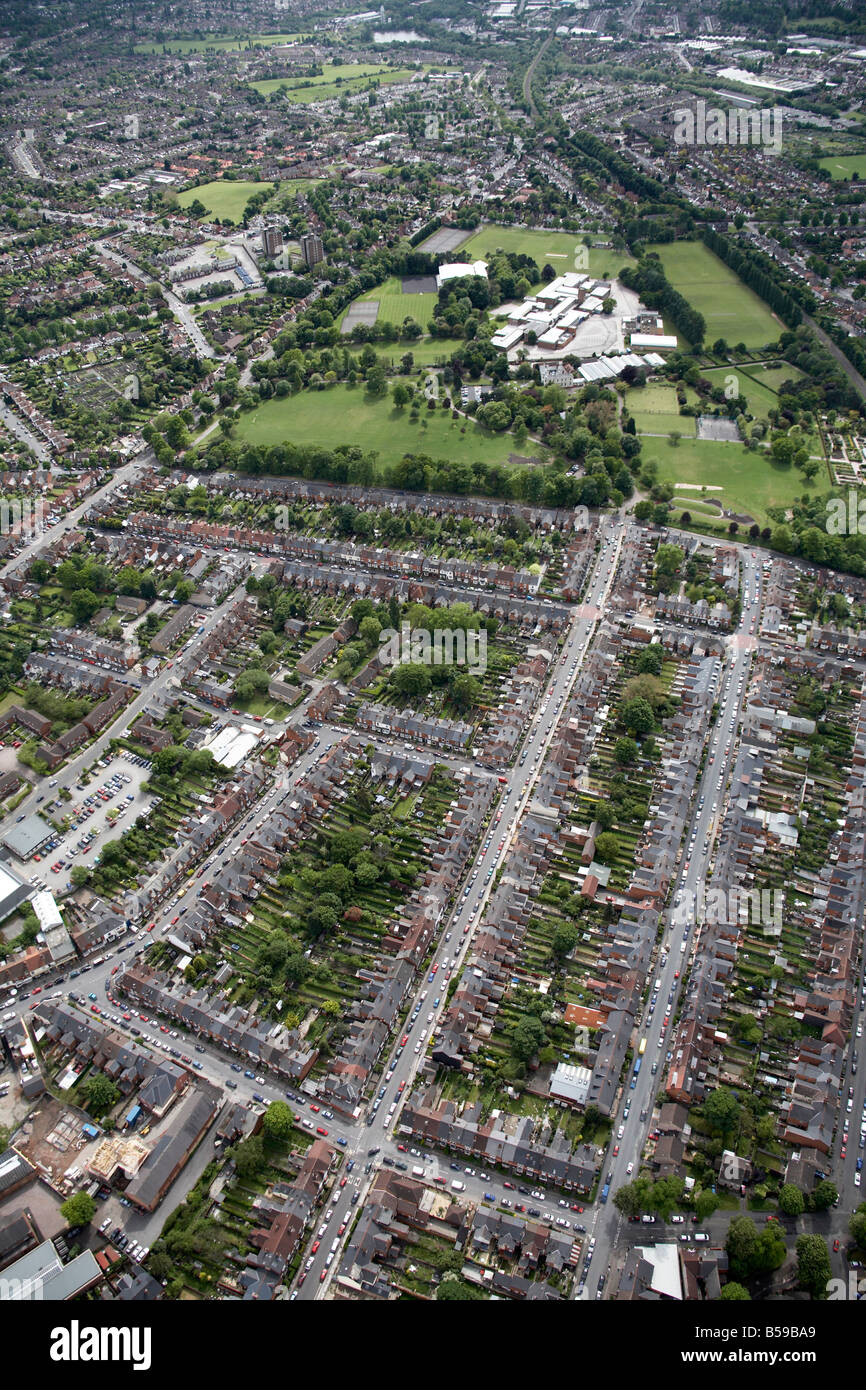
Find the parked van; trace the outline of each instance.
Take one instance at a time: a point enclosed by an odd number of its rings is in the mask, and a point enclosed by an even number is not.
[[[451,1183],[451,1189],[456,1192],[461,1192],[465,1190],[465,1184],[461,1181],[455,1179]]]

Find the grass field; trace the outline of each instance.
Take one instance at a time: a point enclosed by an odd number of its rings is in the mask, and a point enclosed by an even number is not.
[[[742,342],[748,348],[756,348],[777,340],[784,326],[756,294],[743,284],[735,274],[701,242],[677,242],[648,248],[658,253],[669,281],[705,319],[706,329],[705,342],[710,345],[718,338],[723,338],[731,345]]]
[[[290,76],[255,82],[248,84],[263,95],[268,96],[279,90],[283,90],[291,102],[308,103],[339,97],[344,92],[354,92],[365,86],[373,78],[385,85],[407,81],[417,73],[414,68],[395,68],[380,64],[349,63],[340,65],[323,64],[323,75],[312,78]]]
[[[695,422],[693,418],[679,415],[675,387],[662,384],[653,384],[642,388],[631,389],[626,398],[627,408],[634,419],[638,433],[655,435],[678,431],[685,437],[695,435]]]
[[[738,367],[733,368],[709,369],[702,374],[715,384],[723,385],[725,380],[733,371],[741,377],[740,388],[748,403],[748,413],[756,417],[766,417],[770,410],[778,407],[778,395],[773,383],[780,384],[787,379],[797,379],[803,374],[795,367],[763,368],[759,366]],[[824,458],[824,451],[819,434],[815,432],[804,437],[804,445],[811,455]]]
[[[854,173],[861,179],[866,179],[866,150],[862,153],[857,155],[827,157],[819,161],[819,166],[829,172],[833,181],[849,180]]]
[[[676,447],[666,439],[648,439],[643,447],[643,459],[657,461],[659,481],[665,481],[721,487],[722,491],[708,492],[707,499],[716,499],[733,512],[750,515],[763,526],[767,521],[767,506],[788,506],[808,488],[798,469],[775,466],[763,453],[752,453],[739,444],[684,439]],[[685,495],[678,490],[673,500],[676,505],[688,506]]]
[[[134,52],[142,54],[156,54],[167,50],[172,53],[186,53],[200,51],[207,49],[232,50],[242,50],[249,46],[268,46],[300,40],[306,36],[297,34],[273,34],[243,37],[211,35],[200,37],[168,40],[164,43],[143,43],[135,46]]]
[[[376,322],[389,322],[399,326],[408,315],[416,320],[425,330],[433,312],[437,299],[436,293],[422,294],[402,294],[400,287],[401,281],[395,277],[389,277],[383,284],[360,296],[355,302],[379,301],[379,309]]]
[[[215,181],[185,190],[178,195],[178,203],[183,208],[188,208],[197,198],[212,216],[223,219],[228,218],[235,222],[240,222],[245,207],[250,197],[264,189],[269,189],[273,186],[267,182],[232,180],[215,180]]]
[[[299,444],[316,444],[326,449],[342,444],[355,444],[366,450],[378,450],[381,463],[392,464],[408,453],[425,453],[432,457],[464,462],[506,463],[514,445],[510,435],[489,435],[472,422],[453,422],[448,414],[440,410],[421,413],[429,421],[426,428],[410,422],[409,410],[396,411],[389,399],[369,402],[362,388],[339,385],[325,392],[302,392],[296,396],[266,401],[257,410],[242,415],[236,422],[236,434],[241,441],[269,445],[289,441]],[[539,446],[532,446],[531,452],[537,453]],[[459,432],[465,423],[466,434]]]
[[[547,261],[560,274],[573,270],[576,249],[585,250],[581,236],[568,232],[552,232],[522,227],[487,225],[460,247],[460,255],[467,253],[467,259],[485,258],[498,249],[514,254],[524,254],[532,257],[541,268]],[[599,278],[612,278],[622,266],[634,264],[633,258],[626,253],[594,248],[589,250],[589,273]]]

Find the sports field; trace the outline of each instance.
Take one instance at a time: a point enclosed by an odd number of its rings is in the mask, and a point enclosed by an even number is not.
[[[629,412],[633,417],[639,434],[658,435],[678,431],[685,437],[693,437],[695,433],[695,421],[693,417],[679,415],[675,387],[662,384],[652,384],[641,388],[633,388],[628,391],[626,403]],[[651,449],[653,441],[644,446],[644,455]],[[690,399],[696,399],[692,391]]]
[[[767,417],[770,410],[778,407],[779,399],[775,386],[787,380],[798,379],[803,375],[796,367],[764,368],[759,365],[737,366],[707,370],[702,374],[716,385],[724,385],[726,378],[732,374],[740,377],[739,388],[747,401],[749,414],[758,418]],[[823,458],[824,452],[819,433],[804,434],[803,444],[811,456]]]
[[[349,93],[362,89],[372,78],[384,85],[409,81],[416,73],[416,69],[389,67],[383,64],[347,63],[342,65],[324,64],[322,76],[306,78],[293,75],[282,78],[268,79],[248,84],[263,95],[268,96],[282,89],[290,101],[296,103],[310,103],[338,97],[345,92]]]
[[[250,197],[264,189],[272,189],[272,184],[259,181],[225,180],[217,180],[188,189],[178,194],[178,203],[183,208],[188,208],[196,199],[201,202],[211,216],[223,219],[228,218],[234,222],[240,222],[245,207]]]
[[[777,340],[785,327],[756,294],[751,290],[717,257],[702,242],[682,241],[649,247],[660,257],[669,281],[704,318],[706,325],[705,343],[710,346],[717,338],[723,338],[732,346],[742,341],[749,350]]]
[[[859,180],[866,179],[866,150],[862,153],[848,156],[832,156],[819,160],[819,166],[829,172],[834,181],[851,179],[852,175],[856,174]]]
[[[471,421],[452,422],[449,412],[423,410],[418,423],[411,423],[408,409],[396,411],[389,398],[370,402],[362,387],[337,386],[322,392],[304,391],[293,397],[267,400],[255,411],[242,414],[235,424],[237,437],[244,442],[269,445],[291,441],[298,444],[316,444],[329,449],[341,444],[355,444],[366,450],[378,450],[381,463],[395,464],[405,453],[425,453],[432,457],[462,462],[506,463],[515,444],[509,435],[490,435]],[[538,453],[538,445],[527,446],[527,452]],[[422,426],[421,419],[427,419],[427,427]]]
[[[658,477],[661,482],[688,483],[715,488],[721,487],[721,491],[707,491],[706,498],[719,500],[729,511],[750,516],[761,525],[767,524],[767,506],[788,506],[808,488],[801,473],[794,467],[783,468],[773,464],[763,452],[753,453],[738,444],[684,438],[676,447],[666,439],[646,439],[642,452],[644,460],[654,459],[658,465]],[[687,507],[687,493],[677,489],[673,501]]]
[[[478,233],[460,247],[461,258],[484,259],[498,249],[514,254],[524,254],[533,258],[541,268],[547,262],[560,274],[575,270],[575,254],[587,252],[580,235],[569,232],[551,232],[523,227],[491,225],[481,227]],[[587,272],[598,278],[613,278],[623,266],[635,263],[626,252],[590,248]]]
[[[415,319],[426,333],[427,325],[432,316],[437,297],[436,293],[416,294],[402,294],[400,278],[390,277],[383,284],[360,296],[355,302],[379,301],[379,309],[376,322],[390,322],[400,327],[407,316]]]
[[[274,185],[270,182],[220,179],[187,189],[176,195],[180,207],[187,208],[197,199],[203,204],[212,218],[227,218],[236,223],[240,222],[247,202],[252,195],[265,188],[272,189]],[[278,209],[287,205],[288,200],[296,194],[316,185],[320,179],[287,179],[280,182],[279,191],[265,204],[265,210]],[[296,243],[294,249],[298,250]]]
[[[207,49],[228,50],[241,50],[250,46],[269,46],[301,40],[305,35],[296,34],[273,34],[241,37],[222,35],[211,35],[167,40],[163,43],[144,43],[136,45],[134,51],[141,54],[155,54],[167,50],[172,53],[185,53],[203,51]]]

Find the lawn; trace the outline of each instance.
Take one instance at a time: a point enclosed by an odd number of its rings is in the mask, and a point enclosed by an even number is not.
[[[407,316],[414,318],[425,330],[437,301],[436,292],[421,294],[402,294],[401,283],[397,277],[390,277],[381,285],[358,297],[357,302],[378,301],[379,307],[377,322],[389,322],[400,327]]]
[[[296,396],[266,401],[257,410],[243,414],[236,422],[237,437],[244,442],[269,445],[288,441],[331,449],[340,444],[356,444],[365,450],[378,450],[382,464],[394,464],[407,453],[422,453],[459,462],[506,463],[515,444],[510,435],[491,435],[469,421],[452,422],[449,412],[424,410],[420,418],[429,420],[426,428],[410,421],[409,410],[397,411],[389,399],[370,401],[361,387],[336,386],[325,392],[303,391]],[[532,453],[537,453],[539,446],[533,444]]]
[[[862,154],[843,156],[832,156],[819,160],[819,166],[831,174],[833,181],[850,180],[855,173],[859,179],[866,179],[866,150]]]
[[[266,96],[282,90],[293,103],[310,103],[338,97],[344,92],[351,93],[360,89],[373,79],[385,85],[408,81],[417,74],[415,68],[394,68],[381,64],[348,63],[343,65],[323,64],[323,75],[312,78],[290,76],[249,83],[255,90]]]
[[[737,367],[733,371],[742,377],[740,388],[747,401],[749,414],[759,418],[767,416],[769,411],[778,406],[778,394],[775,386],[788,379],[796,379],[802,375],[795,367],[765,368],[759,366]],[[823,458],[824,452],[819,434],[813,433],[805,437],[804,444],[810,454]],[[702,374],[716,385],[723,385],[732,368],[709,369]]]
[[[250,197],[264,189],[271,189],[273,185],[269,182],[232,180],[221,179],[184,190],[178,196],[178,203],[183,208],[188,208],[197,198],[205,207],[211,216],[223,219],[228,218],[235,223],[240,221],[245,207]]]
[[[669,281],[704,318],[706,325],[705,342],[710,345],[718,338],[723,338],[731,345],[742,342],[748,348],[757,348],[776,340],[785,327],[757,295],[741,282],[737,276],[701,242],[681,242],[652,246],[650,250],[658,253]]]
[[[208,49],[241,50],[249,46],[268,46],[292,42],[303,39],[305,35],[297,34],[273,34],[243,37],[220,35],[168,40],[163,43],[144,43],[136,45],[134,51],[140,54],[157,54],[167,50],[173,53],[189,53]]]
[[[630,390],[626,399],[627,408],[634,419],[638,433],[656,435],[678,431],[685,436],[695,436],[695,422],[693,418],[679,415],[676,392],[673,386],[653,384],[645,387]]]
[[[751,453],[741,444],[684,439],[676,447],[666,439],[651,439],[646,442],[643,451],[644,460],[655,459],[658,464],[658,480],[720,487],[721,491],[708,492],[707,497],[716,500],[733,512],[750,515],[762,525],[767,524],[767,506],[788,506],[808,487],[798,469],[775,466],[763,452]],[[675,504],[688,506],[686,494],[678,489],[673,500]]]
[[[533,258],[540,268],[547,262],[560,274],[573,270],[576,250],[585,251],[582,236],[571,232],[554,232],[517,226],[510,227],[490,224],[483,227],[459,248],[460,258],[484,259],[498,249],[514,254],[524,254]],[[623,266],[635,264],[633,258],[625,252],[593,248],[589,250],[589,273],[599,278],[613,278]]]

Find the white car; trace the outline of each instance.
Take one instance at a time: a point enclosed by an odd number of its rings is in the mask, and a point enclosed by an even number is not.
[[[634,1166],[633,1161],[630,1161],[627,1166],[626,1172],[628,1176],[633,1172]]]

